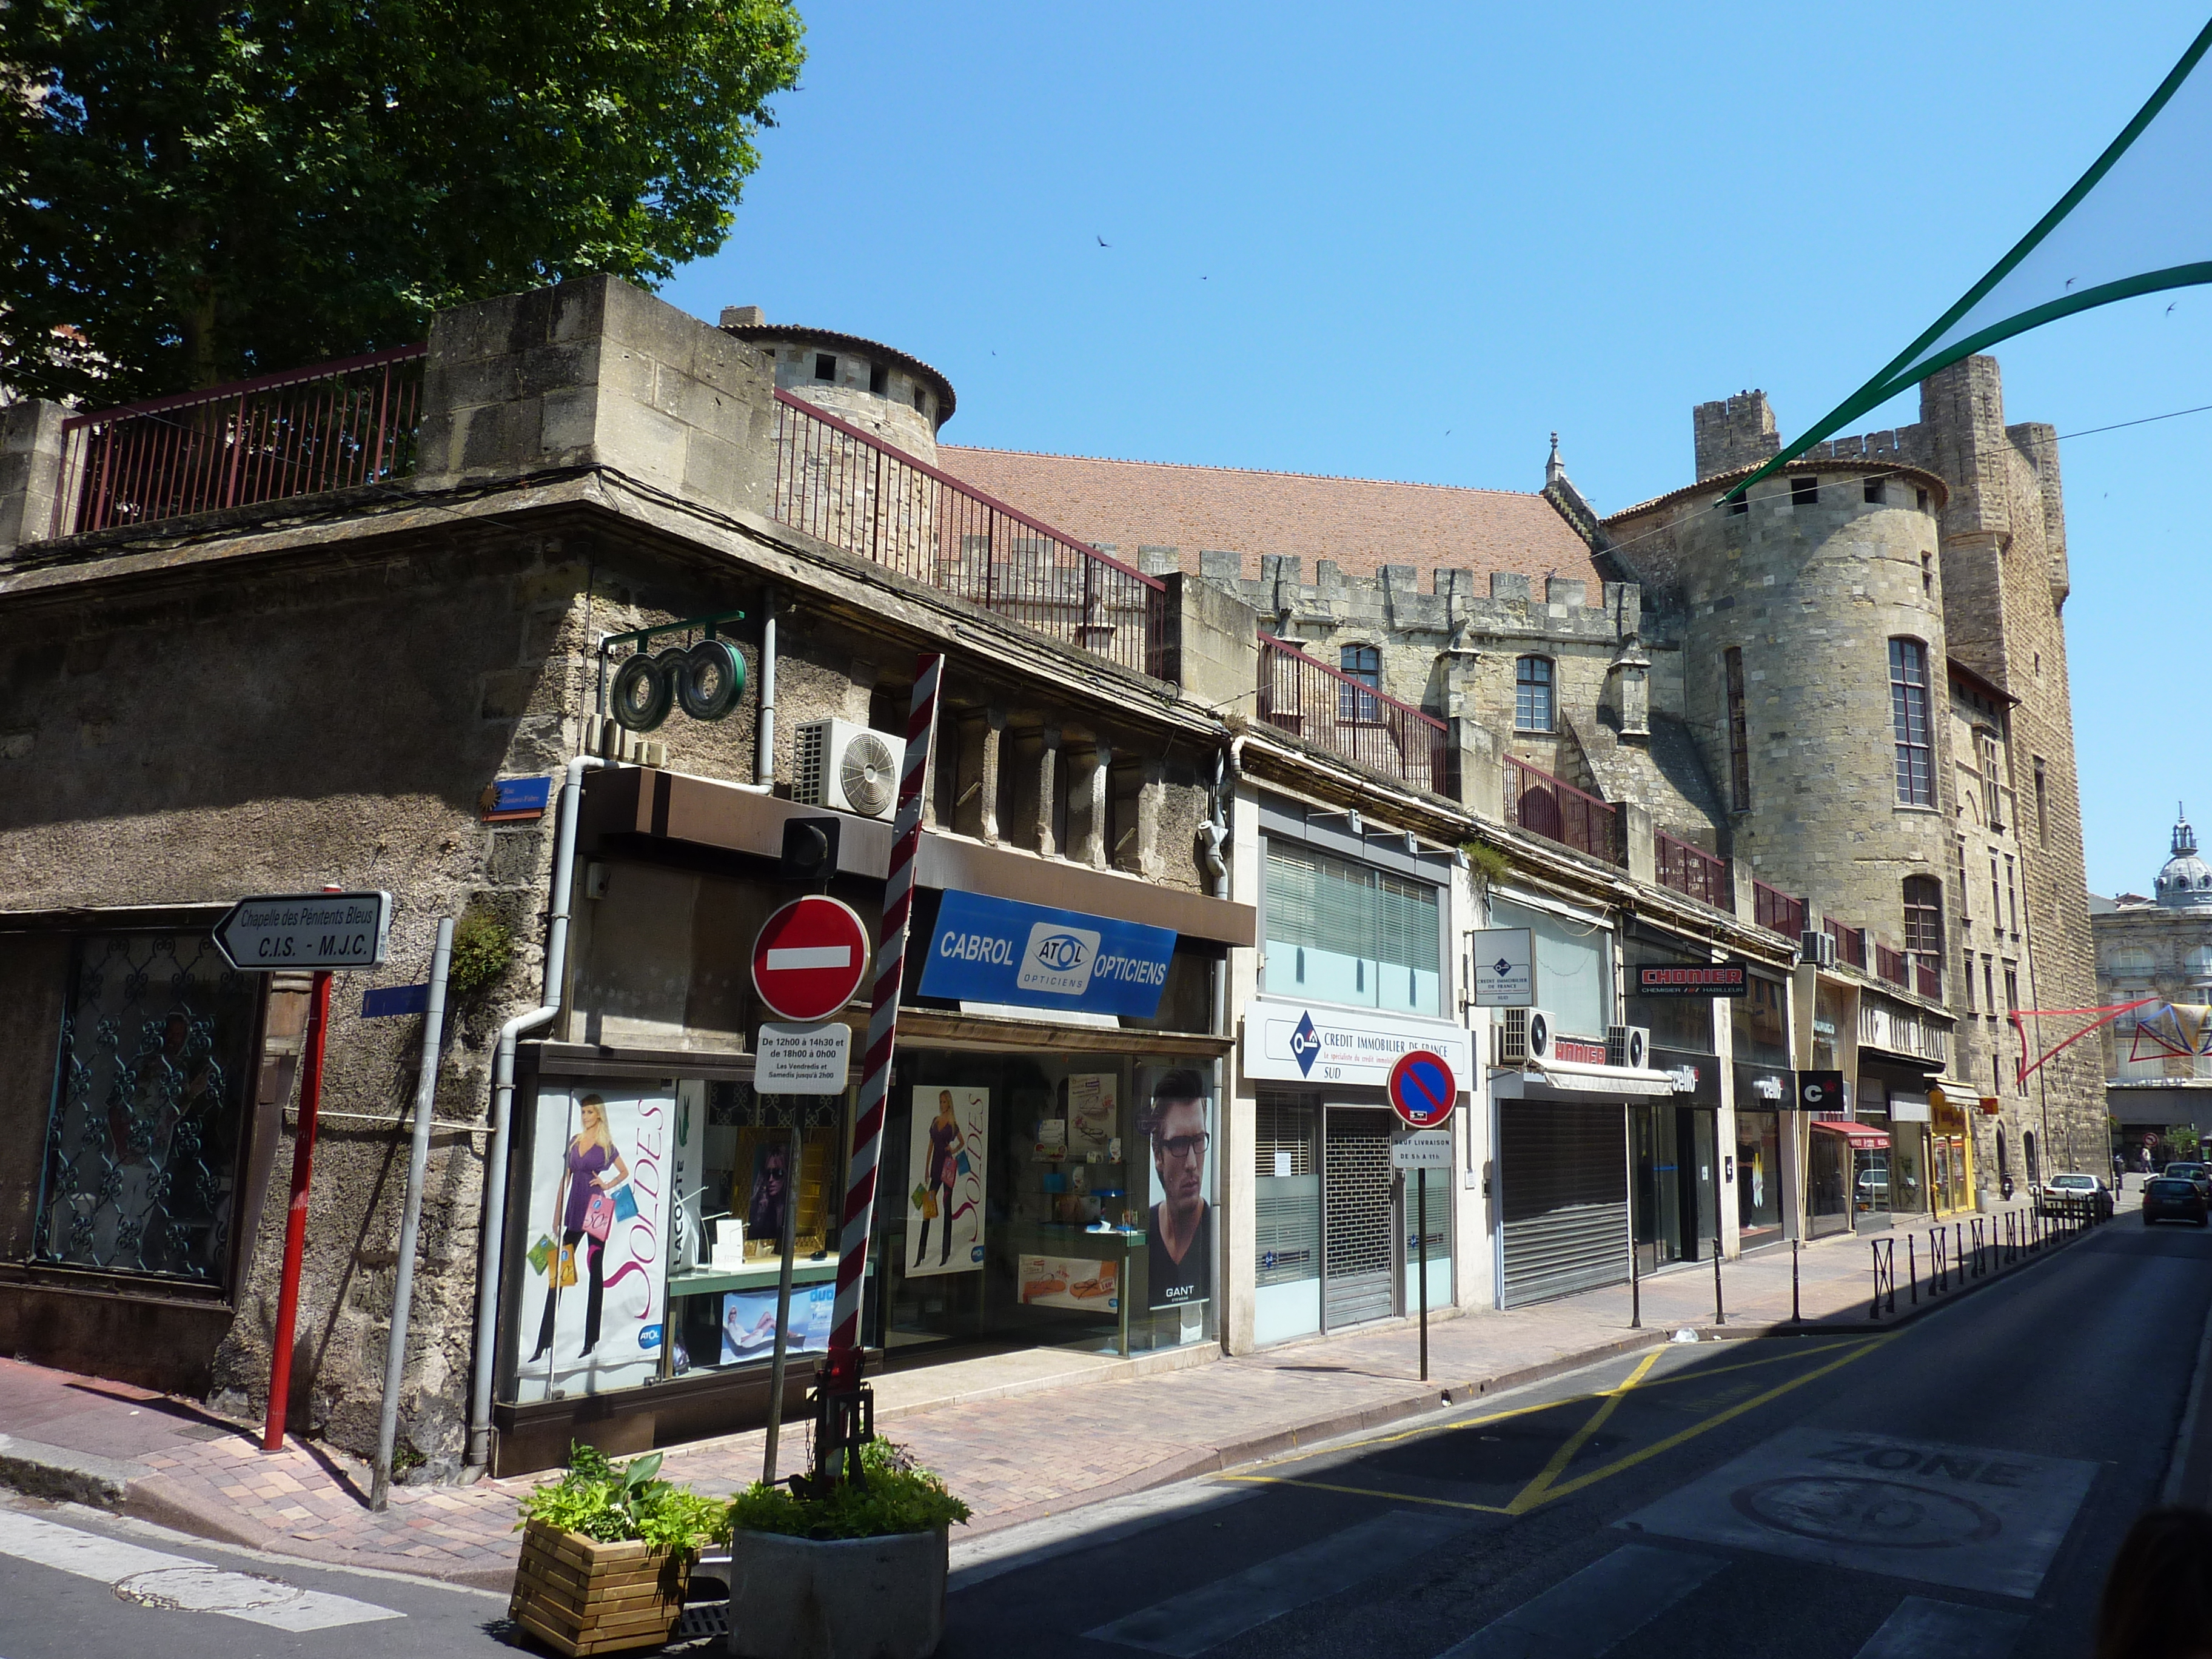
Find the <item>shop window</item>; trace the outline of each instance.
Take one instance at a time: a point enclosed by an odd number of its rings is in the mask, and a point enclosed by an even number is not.
[[[1536,656],[1524,656],[1516,660],[1515,729],[1525,732],[1549,732],[1553,730],[1553,665],[1550,659]]]
[[[1926,647],[1917,640],[1893,637],[1888,643],[1898,802],[1909,805],[1934,805],[1932,755]]]
[[[1261,1090],[1255,1107],[1255,1341],[1265,1345],[1321,1329],[1321,1178],[1315,1150],[1319,1113],[1310,1098],[1292,1091]]]
[[[1625,988],[1623,1023],[1649,1028],[1654,1046],[1708,1054],[1714,1051],[1713,1001],[1706,998],[1661,997],[1646,999],[1634,995],[1638,968],[1644,966],[1705,965],[1711,957],[1674,950],[1633,939],[1622,941]]]
[[[1724,653],[1728,728],[1730,761],[1731,806],[1736,811],[1751,810],[1751,793],[1747,723],[1742,654],[1740,647],[1729,647]]]
[[[1439,1013],[1441,929],[1437,888],[1297,845],[1269,841],[1266,875],[1267,988],[1274,994],[1432,1015]]]
[[[92,934],[77,943],[47,1124],[33,1252],[39,1260],[83,1268],[222,1284],[228,1279],[235,1189],[248,1110],[249,1061],[258,1004],[258,977],[232,970],[204,933]]]
[[[1754,975],[1748,981],[1747,995],[1730,1001],[1734,1059],[1754,1064],[1780,1066],[1790,1065],[1784,988],[1779,983]]]

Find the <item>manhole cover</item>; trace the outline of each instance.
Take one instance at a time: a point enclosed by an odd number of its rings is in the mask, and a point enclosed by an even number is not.
[[[295,1587],[276,1581],[206,1566],[179,1566],[149,1570],[119,1581],[112,1587],[117,1596],[152,1608],[233,1614],[264,1612],[304,1601],[307,1593]]]

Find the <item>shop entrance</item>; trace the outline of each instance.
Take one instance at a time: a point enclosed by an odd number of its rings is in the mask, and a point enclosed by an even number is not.
[[[1608,1102],[1501,1103],[1499,1109],[1498,1171],[1502,1244],[1503,1303],[1514,1307],[1627,1279],[1626,1188],[1622,1105]]]
[[[1629,1109],[1636,1186],[1636,1237],[1640,1266],[1647,1272],[1674,1262],[1704,1260],[1711,1253],[1718,1227],[1715,1114],[1711,1109],[1640,1103]]]
[[[1393,1291],[1395,1226],[1393,1211],[1394,1182],[1390,1153],[1392,1114],[1386,1109],[1331,1105],[1324,1108],[1325,1242],[1325,1318],[1329,1329],[1390,1316],[1395,1310]]]

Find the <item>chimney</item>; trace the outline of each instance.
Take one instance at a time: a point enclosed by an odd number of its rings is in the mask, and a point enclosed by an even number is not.
[[[763,309],[758,306],[731,306],[723,307],[720,316],[720,325],[724,328],[763,325],[765,319]]]

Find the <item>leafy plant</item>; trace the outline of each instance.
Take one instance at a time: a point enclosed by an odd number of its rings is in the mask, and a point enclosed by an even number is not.
[[[514,938],[506,925],[494,912],[473,906],[465,912],[455,927],[448,969],[448,989],[458,999],[470,998],[497,981],[505,972],[513,958]]]
[[[1504,854],[1484,842],[1470,840],[1462,844],[1462,849],[1468,859],[1471,867],[1489,883],[1495,884],[1509,875],[1513,866]]]
[[[727,1536],[728,1521],[722,1504],[680,1485],[657,1479],[664,1455],[653,1452],[617,1467],[593,1447],[574,1442],[568,1470],[558,1481],[538,1485],[520,1501],[516,1530],[533,1520],[604,1542],[635,1540],[680,1555],[693,1555],[704,1542]]]
[[[761,1532],[818,1540],[857,1539],[939,1530],[971,1518],[969,1506],[949,1492],[939,1475],[917,1465],[907,1449],[878,1436],[861,1449],[866,1485],[838,1484],[820,1498],[799,1498],[787,1490],[756,1482],[732,1500],[728,1516],[729,1530]]]

